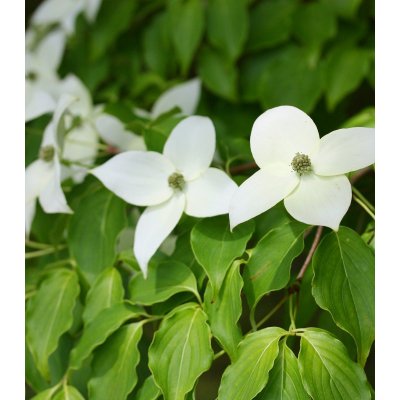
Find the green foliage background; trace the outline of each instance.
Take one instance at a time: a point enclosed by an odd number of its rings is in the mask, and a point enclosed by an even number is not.
[[[279,332],[269,331],[262,337],[251,336],[248,344],[236,348],[243,334],[251,330],[250,320],[260,321],[282,298],[291,286],[310,247],[313,235],[303,236],[306,226],[292,220],[280,204],[239,229],[221,264],[216,266],[204,251],[220,244],[223,239],[209,237],[209,229],[223,236],[227,226],[227,216],[201,221],[185,216],[176,229],[177,245],[172,256],[162,247],[150,267],[149,282],[143,281],[131,249],[132,232],[138,216],[137,208],[127,205],[89,175],[81,185],[64,184],[74,215],[44,214],[39,208],[32,227],[32,240],[57,246],[55,253],[27,260],[26,275],[27,297],[27,337],[26,366],[27,398],[46,399],[56,398],[131,399],[157,399],[159,393],[149,372],[148,363],[157,382],[163,382],[165,373],[176,361],[172,350],[183,342],[188,320],[197,328],[188,340],[198,354],[185,361],[187,375],[178,394],[165,383],[166,399],[194,398],[193,385],[200,375],[195,391],[199,400],[216,398],[222,374],[232,360],[244,360],[246,347],[255,350],[258,340],[270,340],[276,354],[294,368],[287,370],[294,382],[307,370],[313,347],[330,340],[335,359],[342,360],[347,350],[352,361],[348,376],[359,377],[364,364],[369,383],[374,384],[373,351],[368,355],[373,339],[373,259],[371,245],[373,227],[367,214],[354,201],[342,224],[351,228],[342,228],[337,235],[324,230],[324,238],[301,284],[296,325],[300,327],[315,326],[333,333],[344,345],[324,333],[309,331],[302,340],[298,367],[289,346],[298,354],[299,343],[293,336],[278,345]],[[322,134],[346,126],[374,126],[374,2],[367,0],[327,0],[311,1],[289,0],[104,0],[96,21],[91,26],[82,16],[78,17],[75,33],[70,39],[59,71],[61,76],[72,72],[82,79],[92,93],[94,103],[105,103],[107,111],[117,116],[134,132],[143,135],[149,150],[160,150],[177,120],[172,112],[149,124],[131,113],[133,107],[148,109],[163,91],[196,75],[202,80],[202,94],[197,114],[209,116],[215,124],[222,167],[228,169],[252,161],[249,144],[250,131],[255,118],[268,108],[285,104],[293,105],[310,114]],[[367,300],[353,299],[344,305],[327,280],[318,285],[322,263],[341,279],[348,275],[337,266],[349,264],[333,258],[339,240],[351,240],[349,257],[356,265],[369,270],[347,277],[349,287],[360,285],[369,293]],[[36,158],[44,128],[50,117],[44,116],[28,124],[26,136],[26,164]],[[286,330],[290,324],[287,302],[263,327],[280,326]],[[370,202],[374,201],[374,177],[370,172],[357,182],[356,186]],[[277,269],[273,277],[263,276],[261,283],[251,278],[267,260]],[[333,392],[320,397],[319,388],[309,382],[305,388],[316,400],[344,398]],[[220,385],[228,389],[242,374],[230,366]],[[59,382],[68,367],[70,372],[63,394],[51,394],[51,387]],[[358,394],[349,400],[369,398],[362,377]],[[211,331],[214,353],[223,349],[227,352],[214,361],[208,338]],[[249,176],[251,169],[233,177],[239,183]],[[265,358],[262,371],[269,371],[274,363]],[[269,245],[277,249],[277,254],[262,253]],[[256,399],[270,399],[266,388]],[[171,355],[163,343],[168,337],[169,332]],[[248,261],[245,249],[255,248]],[[204,304],[201,310],[195,303],[199,297]],[[123,358],[129,351],[133,355],[129,361]],[[304,391],[297,398],[310,398]],[[153,286],[162,281],[163,290]],[[174,309],[170,318],[161,318]],[[149,314],[152,322],[143,324]],[[223,393],[220,398],[235,398]]]

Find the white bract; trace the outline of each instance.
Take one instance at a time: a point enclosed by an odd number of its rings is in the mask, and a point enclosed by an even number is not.
[[[65,37],[62,31],[57,30],[49,33],[36,45],[32,44],[33,48],[27,48],[25,55],[25,80],[26,84],[25,109],[25,120],[28,121],[38,117],[46,113],[54,111],[57,102],[59,79],[57,71],[63,55],[65,44]],[[32,30],[27,35],[27,44],[30,40],[28,36],[32,36]]]
[[[43,26],[57,24],[64,30],[67,35],[73,34],[75,27],[75,21],[78,15],[83,12],[89,22],[94,22],[101,4],[101,0],[46,0],[40,4],[38,8],[35,11],[30,22],[35,26]]]
[[[65,111],[73,100],[70,96],[63,96],[60,100],[57,106],[51,121],[46,127],[40,149],[39,155],[39,159],[30,164],[26,169],[25,174],[25,201],[26,205],[25,212],[25,224],[26,234],[29,235],[36,208],[36,201],[38,198],[43,210],[47,213],[71,213],[72,211],[68,205],[61,187],[61,172],[60,155],[61,151],[60,144],[58,139],[59,133],[63,128],[63,122]]]
[[[59,89],[60,93],[73,95],[77,99],[68,109],[68,116],[66,126],[67,132],[64,143],[63,155],[63,159],[82,165],[71,165],[71,170],[74,181],[78,182],[82,181],[86,174],[87,168],[92,166],[97,155],[100,136],[106,143],[116,147],[118,151],[123,150],[144,150],[145,146],[143,138],[126,130],[122,122],[115,117],[104,112],[102,106],[93,106],[90,93],[80,80],[75,76],[69,75],[62,82]]]
[[[188,81],[184,82],[172,87],[160,95],[160,96],[155,102],[150,112],[135,107],[134,111],[137,115],[154,120],[162,114],[172,110],[175,106],[181,109],[182,114],[187,115],[193,115],[197,108],[201,92],[201,81],[197,77]]]
[[[215,151],[215,129],[210,119],[206,117],[191,116],[178,123],[171,133],[164,147],[163,154],[152,152],[131,151],[119,154],[101,166],[94,169],[93,173],[110,190],[130,204],[141,206],[148,206],[139,219],[136,229],[134,243],[134,254],[145,276],[149,260],[177,224],[183,212],[193,217],[209,217],[227,213],[232,194],[237,189],[237,185],[221,170],[214,168],[209,168]]]
[[[255,160],[260,169],[240,186],[233,196],[229,212],[231,228],[260,214],[272,207],[283,199],[287,211],[296,219],[306,224],[326,226],[336,230],[350,205],[352,196],[351,184],[344,174],[371,165],[374,161],[374,128],[357,128],[339,129],[319,138],[318,130],[311,118],[299,109],[289,106],[281,106],[269,110],[258,117],[253,126],[250,139],[251,150]]]

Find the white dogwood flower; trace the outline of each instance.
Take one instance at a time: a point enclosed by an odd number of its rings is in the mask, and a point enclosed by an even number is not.
[[[43,26],[55,24],[59,24],[68,36],[73,33],[75,28],[75,20],[82,11],[89,22],[94,22],[101,4],[101,0],[47,0],[42,2],[35,11],[30,22],[35,26]]]
[[[71,165],[70,169],[75,182],[81,182],[86,175],[87,169],[92,166],[97,155],[99,139],[102,138],[106,143],[111,145],[122,151],[131,150],[144,150],[145,146],[143,138],[125,129],[124,124],[115,117],[104,112],[104,106],[93,106],[90,93],[81,81],[74,75],[69,75],[62,82],[59,88],[60,93],[73,95],[77,100],[71,104],[68,110],[67,127],[66,125],[67,133],[64,142],[63,155],[63,159],[86,166],[87,168],[77,165]]]
[[[25,54],[25,79],[26,85],[25,108],[25,120],[28,121],[50,112],[54,111],[57,103],[59,79],[57,71],[63,55],[65,44],[65,36],[60,30],[56,30],[49,33],[37,44],[32,48],[28,48]],[[27,42],[32,42],[28,37],[33,35],[31,30],[27,35]]]
[[[237,186],[224,172],[218,169],[209,167],[215,151],[215,130],[211,120],[207,117],[191,116],[183,120],[176,125],[165,144],[163,153],[134,151],[126,152],[115,156],[104,164],[96,168],[91,172],[110,190],[130,204],[141,206],[148,206],[139,219],[136,229],[134,243],[134,254],[145,276],[149,260],[178,223],[183,212],[193,217],[209,217],[227,213],[231,197]]]
[[[71,213],[72,211],[67,204],[66,199],[61,187],[61,169],[60,156],[61,150],[58,138],[59,132],[63,129],[62,125],[65,111],[73,99],[68,96],[63,96],[60,100],[55,111],[52,119],[45,129],[39,153],[39,159],[30,164],[26,169],[25,174],[25,224],[26,234],[29,235],[36,208],[36,201],[38,198],[43,210],[47,213]]]
[[[190,80],[182,83],[181,83],[170,88],[160,95],[160,96],[155,102],[150,112],[139,108],[135,108],[134,111],[137,115],[154,120],[162,114],[167,112],[176,107],[181,109],[182,114],[187,115],[193,115],[197,108],[201,93],[201,81],[197,77]]]
[[[350,206],[352,195],[351,184],[344,174],[371,165],[374,161],[374,128],[352,128],[336,130],[320,138],[316,125],[309,116],[297,108],[289,106],[282,106],[268,110],[256,119],[252,129],[250,140],[252,154],[260,170],[253,175],[242,184],[233,196],[229,212],[231,228],[260,214],[272,207],[283,199],[286,209],[292,217],[306,224],[327,226],[334,230],[338,229],[340,222]]]

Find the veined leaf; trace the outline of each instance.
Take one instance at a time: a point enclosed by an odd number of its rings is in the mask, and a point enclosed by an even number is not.
[[[76,273],[70,270],[62,269],[56,271],[48,278],[44,280],[35,296],[30,301],[27,308],[27,342],[34,358],[36,366],[39,371],[46,379],[50,378],[49,374],[48,357],[56,350],[58,342],[62,334],[66,332],[73,325],[73,310],[75,302],[80,290]]]
[[[111,192],[100,186],[94,188],[90,192],[81,199],[72,217],[70,222],[68,239],[72,255],[76,259],[78,267],[92,283],[103,270],[111,266],[114,261],[116,256],[115,247],[115,243],[117,236],[126,224],[125,205],[124,201],[117,197]]]
[[[124,296],[124,290],[121,277],[118,271],[113,268],[107,269],[101,275],[100,274],[89,291],[86,298],[86,302],[82,317],[84,321],[85,325],[92,321],[102,310],[122,301]]]
[[[351,93],[360,85],[362,81],[367,75],[369,71],[373,56],[369,50],[358,48],[346,48],[336,47],[327,55],[325,67],[326,75],[326,98],[329,110],[333,110],[340,101],[346,96]]]
[[[256,400],[309,400],[310,398],[304,388],[299,371],[298,360],[286,343],[281,341],[279,354],[269,375],[268,383],[261,393],[256,398]]]
[[[210,91],[223,98],[234,102],[237,98],[237,90],[238,72],[234,64],[230,59],[226,58],[220,53],[208,47],[204,47],[200,53],[198,67],[198,72],[203,83]]]
[[[122,302],[105,309],[98,314],[85,328],[81,337],[77,345],[71,352],[70,367],[72,369],[79,369],[85,359],[92,353],[95,348],[101,344],[125,322],[136,317],[140,314],[140,309],[132,304],[126,302]]]
[[[242,312],[241,292],[243,285],[243,281],[240,272],[240,260],[233,263],[226,276],[222,285],[221,289],[215,299],[213,299],[212,287],[208,282],[204,297],[204,308],[209,318],[211,330],[214,335],[228,354],[231,360],[235,360],[237,355],[237,347],[242,337],[241,329],[238,325],[238,321]]]
[[[246,248],[246,245],[254,230],[254,223],[250,221],[240,225],[231,232],[227,216],[219,216],[217,217],[204,219],[195,225],[191,233],[191,242],[193,251],[196,258],[199,263],[205,270],[211,282],[215,295],[221,286],[229,267],[234,259],[242,255]]]
[[[103,0],[95,22],[91,29],[93,34],[90,35],[91,55],[93,61],[101,57],[109,48],[121,33],[128,29],[137,4],[136,0],[120,0],[116,2],[112,0]]]
[[[305,4],[298,8],[298,9],[294,16],[293,31],[295,37],[299,39],[299,41],[308,46],[320,46],[325,42],[335,36],[337,30],[336,17],[332,10],[326,5],[319,2],[315,2],[313,3]]]
[[[134,276],[129,285],[130,291],[130,297],[133,302],[138,304],[149,305],[167,300],[174,294],[187,291],[192,293],[197,297],[199,296],[197,290],[196,279],[191,270],[182,263],[173,261],[168,261],[157,264],[150,264],[147,278],[144,278],[142,274],[138,274]]]
[[[48,389],[47,389],[39,393],[32,398],[32,400],[51,400],[56,392],[58,388],[57,387],[53,387]]]
[[[269,57],[268,63],[266,63],[259,84],[259,99],[263,107],[267,109],[285,104],[297,107],[307,113],[311,113],[321,96],[324,88],[323,81],[323,71],[318,59],[318,52],[311,50],[313,49],[293,46],[288,46],[281,49]]]
[[[307,391],[313,399],[340,400],[346,399],[359,400],[369,400],[371,396],[364,371],[361,366],[351,360],[344,345],[338,340],[325,331],[314,328],[308,328],[301,335],[301,346],[299,356],[300,371],[304,385]]]
[[[249,19],[246,0],[210,0],[208,8],[208,17],[207,32],[210,42],[217,47],[223,52],[227,54],[230,59],[235,60],[240,54],[242,50],[248,34]]]
[[[53,400],[85,400],[81,393],[75,388],[75,387],[67,385],[62,387],[62,391],[61,389],[54,397]]]
[[[254,309],[262,296],[272,291],[279,290],[286,286],[290,278],[290,270],[293,259],[299,255],[303,250],[304,244],[303,236],[306,225],[296,221],[292,221],[270,231],[259,241],[255,248],[251,250],[251,254],[248,262],[244,270],[244,289],[248,301],[251,308]]]
[[[155,335],[149,350],[149,367],[157,384],[161,389],[165,400],[184,400],[186,395],[193,387],[198,377],[210,367],[213,359],[213,352],[211,346],[211,336],[209,328],[206,322],[207,318],[204,312],[197,305],[187,304],[174,310],[173,314],[162,322],[160,328]]]
[[[270,327],[250,334],[243,339],[239,346],[237,359],[226,369],[222,377],[218,399],[221,400],[248,400],[254,398],[264,387],[267,383],[269,378],[269,373],[273,366],[279,351],[279,341],[287,332],[281,328],[275,327]]]
[[[320,307],[330,312],[337,325],[352,335],[357,345],[358,355],[358,360],[363,367],[365,363],[374,339],[374,257],[370,248],[356,232],[346,227],[340,227],[339,232],[333,232],[326,236],[320,244],[313,258],[313,267],[314,273],[312,293]]]
[[[290,0],[271,0],[267,2],[261,2],[255,5],[250,12],[250,24],[249,37],[245,48],[251,51],[272,47],[282,43],[289,39],[291,32],[293,18],[293,14],[296,8],[296,1]]]
[[[154,400],[158,399],[161,394],[161,392],[157,385],[155,384],[154,379],[152,375],[150,375],[145,381],[143,385],[138,392],[135,399],[138,400]]]
[[[195,53],[200,43],[204,30],[204,10],[202,2],[199,0],[173,0],[168,2],[168,13],[170,25],[169,29],[172,35],[172,42],[183,73],[186,74],[190,66]]]
[[[122,327],[107,340],[95,353],[93,364],[93,377],[89,382],[89,397],[94,400],[125,400],[137,383],[136,367],[140,359],[140,354],[137,346],[142,335],[142,328],[143,322],[129,324]]]

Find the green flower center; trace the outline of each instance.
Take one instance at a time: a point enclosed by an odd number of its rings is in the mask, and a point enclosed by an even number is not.
[[[25,77],[26,77],[26,79],[32,82],[36,81],[38,77],[37,73],[33,72],[35,71],[31,71],[27,73]]]
[[[309,156],[301,153],[296,153],[296,154],[291,163],[292,169],[300,175],[306,174],[312,171],[312,167],[311,162]]]
[[[169,176],[168,181],[169,186],[174,189],[182,191],[185,185],[185,181],[183,175],[179,173],[176,172]]]
[[[48,146],[41,147],[39,153],[39,158],[44,161],[47,162],[49,162],[53,160],[55,154],[55,150],[53,146],[52,145],[48,145]]]

